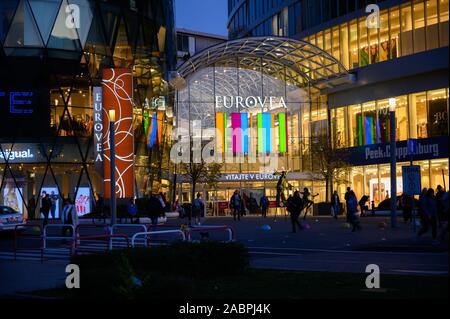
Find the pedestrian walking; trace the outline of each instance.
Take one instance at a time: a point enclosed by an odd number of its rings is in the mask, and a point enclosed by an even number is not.
[[[339,196],[337,191],[334,191],[334,192],[331,199],[331,204],[332,216],[336,219],[338,219],[338,216],[340,212],[341,205]]]
[[[50,200],[51,203],[50,212],[52,219],[55,219],[56,217],[56,210],[58,199],[58,195],[56,195],[54,191],[51,191]]]
[[[137,211],[137,207],[135,203],[135,199],[133,198],[129,200],[127,207],[127,212],[130,219],[130,223],[133,223],[133,218],[137,218],[137,224],[139,221],[139,217],[137,217],[138,209]]]
[[[197,193],[197,195],[193,202],[192,212],[192,216],[194,219],[194,223],[197,225],[201,225],[201,220],[202,214],[204,211],[205,206],[201,198],[201,194],[199,193]]]
[[[49,194],[46,193],[44,197],[41,200],[41,212],[44,216],[44,220],[43,224],[45,227],[48,223],[48,220],[49,214],[51,207],[51,200]]]
[[[232,211],[234,220],[235,222],[237,216],[237,220],[240,221],[241,215],[244,208],[244,204],[241,196],[238,190],[235,190],[235,191],[230,200],[230,207]]]
[[[260,205],[263,219],[267,217],[267,213],[269,206],[269,200],[268,198],[264,193],[260,200]]]
[[[431,188],[427,190],[426,196],[423,199],[423,208],[422,227],[418,234],[419,239],[423,234],[427,233],[431,226],[433,244],[438,244],[437,240],[437,204],[435,195],[434,190]]]
[[[441,228],[442,224],[442,221],[444,218],[445,202],[444,204],[443,198],[445,194],[445,191],[441,185],[438,185],[436,191],[436,195],[435,195],[437,207],[437,214],[438,224]]]
[[[62,224],[67,225],[71,225],[74,227],[66,227],[68,226],[63,227],[62,232],[62,236],[66,236],[68,231],[71,238],[73,235],[73,229],[77,229],[76,228],[79,223],[78,216],[76,210],[74,206],[69,198],[65,198],[64,201],[63,208],[61,216]]]
[[[303,206],[303,201],[300,195],[300,191],[295,191],[293,197],[292,195],[288,198],[287,203],[287,209],[290,215],[292,227],[292,232],[296,234],[296,229],[302,230],[304,228],[303,227],[299,221],[299,219]]]
[[[346,204],[346,219],[347,223],[350,223],[350,214],[348,202],[350,198],[351,193],[352,191],[350,187],[347,187],[346,192],[344,196],[344,197]]]
[[[401,204],[403,212],[403,218],[405,223],[412,222],[413,199],[413,197],[404,193],[403,193],[401,197]]]
[[[34,195],[32,195],[28,202],[28,219],[35,219],[36,201],[36,199]]]
[[[350,223],[352,226],[352,232],[354,232],[357,230],[361,230],[359,216],[357,208],[358,204],[357,202],[357,198],[354,192],[350,191],[348,199],[348,203],[349,219]]]
[[[164,216],[165,211],[158,193],[154,192],[149,198],[147,201],[146,210],[147,208],[147,213],[151,220],[152,225],[157,225],[158,223],[158,218],[162,216]]]

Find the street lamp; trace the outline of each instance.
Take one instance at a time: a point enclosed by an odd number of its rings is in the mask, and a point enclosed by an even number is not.
[[[115,110],[109,110],[109,132],[110,154],[110,195],[111,217],[111,225],[114,225],[116,222],[116,189],[115,172],[116,168],[115,161]]]
[[[396,208],[397,210],[396,204],[397,200],[396,196],[397,192],[396,181],[397,183],[396,174],[396,120],[395,116],[396,102],[396,98],[389,98],[390,123],[390,164],[391,186],[391,227],[394,228],[397,226],[397,221],[396,219],[397,215]]]

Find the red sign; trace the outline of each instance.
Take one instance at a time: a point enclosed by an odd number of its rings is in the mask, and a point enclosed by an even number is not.
[[[219,210],[223,210],[228,208],[228,205],[229,203],[225,201],[220,201],[222,202],[218,202],[218,206]]]
[[[277,206],[277,202],[275,201],[269,201],[269,208],[276,208]]]
[[[109,115],[110,110],[115,110],[115,149],[116,153],[115,160],[116,168],[115,181],[117,198],[130,198],[134,197],[134,157],[133,118],[133,79],[131,70],[127,69],[118,69],[111,68],[103,70],[103,78],[102,82],[103,88],[103,124],[104,190],[105,199],[110,197],[109,191],[111,179],[110,174],[110,170]]]

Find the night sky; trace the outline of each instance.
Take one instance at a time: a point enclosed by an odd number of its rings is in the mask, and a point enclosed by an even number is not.
[[[222,35],[226,35],[228,34],[226,26],[228,16],[227,0],[175,0],[176,24],[177,28],[183,28],[203,32]]]

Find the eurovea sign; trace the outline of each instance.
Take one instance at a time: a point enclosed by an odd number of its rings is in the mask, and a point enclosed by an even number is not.
[[[94,127],[93,125],[94,133],[94,154],[95,162],[103,162],[102,152],[103,148],[102,149],[103,143],[103,124],[102,120],[103,104],[103,100],[102,87],[93,87],[94,113],[93,112],[94,119]]]
[[[287,106],[284,97],[277,97],[271,96],[267,97],[255,96],[249,96],[245,97],[239,96],[215,96],[215,105],[216,109],[224,108],[229,109],[250,109],[255,108],[268,109],[270,110],[278,108],[287,108]]]

